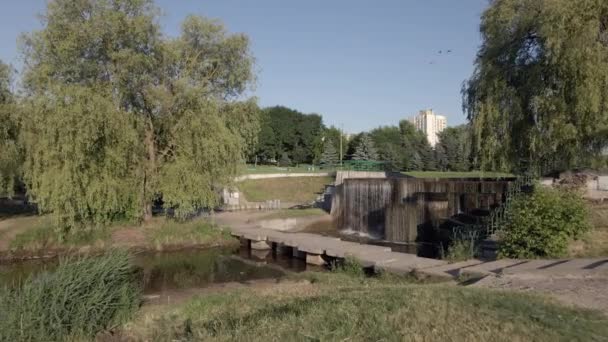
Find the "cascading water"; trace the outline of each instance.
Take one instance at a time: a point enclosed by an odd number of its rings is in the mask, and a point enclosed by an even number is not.
[[[500,202],[509,181],[440,180],[409,178],[359,179],[346,179],[336,187],[332,204],[332,214],[340,229],[363,236],[394,242],[416,242],[420,228],[430,225],[435,227],[443,220],[457,214],[478,208],[489,208]]]

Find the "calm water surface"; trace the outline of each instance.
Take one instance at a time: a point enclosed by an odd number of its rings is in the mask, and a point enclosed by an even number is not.
[[[279,279],[285,276],[287,271],[298,272],[306,270],[308,266],[301,260],[277,255],[271,251],[265,252],[237,249],[214,248],[210,249],[155,253],[139,253],[134,256],[134,263],[141,268],[145,293],[156,293],[178,289],[205,287],[211,285],[232,282],[244,282],[260,279]],[[49,259],[45,260],[32,260],[0,265],[0,286],[12,286],[21,282],[29,276],[52,270],[57,267],[58,259]]]

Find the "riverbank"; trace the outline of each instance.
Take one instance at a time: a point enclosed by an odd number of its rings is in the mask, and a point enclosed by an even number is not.
[[[52,258],[65,255],[72,255],[98,253],[114,248],[122,248],[137,252],[151,252],[172,251],[218,247],[234,247],[239,244],[229,234],[225,228],[215,224],[210,218],[199,218],[184,222],[178,222],[162,217],[155,217],[152,221],[142,225],[119,223],[110,226],[85,229],[78,233],[61,239],[53,227],[50,217],[46,216],[21,216],[0,220],[0,262],[13,262],[22,260]]]
[[[410,274],[402,276],[382,272],[371,275],[351,259],[333,265],[331,271],[284,272],[273,267],[269,258],[248,260],[216,250],[197,255],[162,253],[157,257],[143,259],[131,258],[134,265],[140,267],[142,303],[132,315],[121,317],[119,325],[108,325],[92,322],[106,327],[95,332],[97,341],[245,340],[252,341],[284,340],[295,341],[318,340],[380,340],[525,341],[604,341],[608,334],[608,316],[598,311],[575,307],[573,302],[565,304],[548,295],[522,291],[489,289],[481,282],[472,284],[458,280],[419,279]],[[65,319],[73,319],[73,306],[63,307],[51,297],[50,302],[54,307],[65,311]],[[81,295],[89,301],[96,297],[83,289]],[[19,308],[11,307],[8,313],[12,314]],[[44,326],[46,319],[36,319]],[[38,279],[34,278],[28,283],[36,284]],[[46,325],[42,330],[55,328]],[[77,282],[81,277],[70,277]],[[47,273],[39,279],[48,279]],[[44,267],[53,274],[55,270]],[[89,262],[92,267],[99,263]]]
[[[257,341],[280,340],[300,341],[349,340],[381,340],[522,341],[526,340],[545,341],[602,341],[608,334],[608,319],[597,312],[564,306],[547,297],[530,294],[464,287],[447,284],[417,284],[410,278],[381,275],[370,278],[352,267],[345,271],[326,273],[308,272],[291,276],[284,281],[204,293],[177,304],[142,309],[133,320],[114,332],[112,340],[132,341],[149,340],[240,340]]]

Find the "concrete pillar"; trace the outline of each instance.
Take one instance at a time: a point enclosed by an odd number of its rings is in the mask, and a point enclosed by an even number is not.
[[[293,247],[292,250],[292,256],[295,258],[299,259],[306,260],[306,252],[300,251],[297,247]]]
[[[250,248],[253,250],[270,250],[271,248],[271,247],[265,240],[263,241],[259,241],[251,240],[250,244]]]
[[[282,243],[272,243],[273,249],[277,255],[287,255],[291,256],[292,254],[291,247],[287,246]]]
[[[258,250],[252,249],[251,252],[251,257],[255,258],[256,259],[265,261],[267,257],[271,254],[271,250],[270,249],[264,250]]]
[[[243,237],[240,237],[239,239],[241,247],[249,248],[249,244],[250,240]]]
[[[309,264],[313,265],[322,266],[325,264],[325,261],[320,254],[318,254],[306,253],[306,263]]]

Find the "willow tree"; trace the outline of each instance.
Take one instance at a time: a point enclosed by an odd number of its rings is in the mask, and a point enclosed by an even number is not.
[[[20,173],[21,157],[20,149],[18,143],[19,126],[16,103],[10,87],[12,71],[10,67],[0,61],[0,196],[13,194],[15,182]]]
[[[482,44],[478,53],[475,72],[463,88],[464,107],[472,123],[473,135],[473,152],[477,166],[487,169],[507,170],[522,167],[535,170],[581,166],[600,151],[608,136],[608,2],[601,0],[494,0],[483,15],[481,24]]]
[[[162,197],[163,204],[182,216],[196,208],[212,206],[217,202],[217,188],[231,180],[247,146],[252,145],[258,130],[257,107],[254,99],[243,100],[254,79],[252,58],[247,37],[241,34],[229,34],[221,23],[196,16],[185,18],[180,35],[174,39],[163,36],[158,23],[158,10],[150,0],[55,0],[49,2],[42,29],[24,36],[24,51],[25,62],[24,83],[28,97],[24,139],[26,150],[25,178],[31,194],[41,210],[55,213],[60,222],[69,227],[81,222],[103,223],[121,217],[151,219],[153,201]]]

